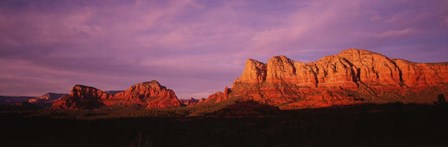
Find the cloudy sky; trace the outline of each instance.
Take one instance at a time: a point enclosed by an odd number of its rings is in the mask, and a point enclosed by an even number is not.
[[[68,92],[74,84],[90,85],[105,90],[124,89],[135,83],[156,79],[164,85],[175,90],[179,98],[204,97],[231,85],[234,79],[241,74],[246,58],[252,58],[264,61],[275,55],[285,55],[297,61],[314,61],[323,56],[337,53],[346,48],[363,48],[382,53],[393,58],[401,58],[421,62],[448,62],[448,0],[379,0],[375,1],[357,0],[320,0],[316,1],[292,0],[181,0],[174,1],[162,0],[12,0],[0,0],[0,95],[40,95],[47,92]]]

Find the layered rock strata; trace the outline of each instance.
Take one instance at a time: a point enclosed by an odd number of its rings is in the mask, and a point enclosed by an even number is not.
[[[149,109],[158,109],[176,107],[180,107],[180,102],[172,89],[168,89],[164,86],[160,85],[160,83],[154,80],[147,82],[139,83],[132,86],[126,90],[118,93],[108,94],[111,92],[105,92],[96,88],[82,85],[77,85],[72,88],[71,93],[67,96],[53,103],[53,108],[72,109],[89,109],[98,108],[102,106],[132,106],[143,107]]]
[[[235,80],[230,92],[224,97],[219,93],[210,96],[211,99],[217,99],[221,102],[223,98],[234,97],[253,100],[263,103],[279,106],[286,109],[309,107],[320,107],[336,105],[363,103],[378,103],[399,101],[400,102],[431,103],[438,94],[448,94],[448,63],[417,63],[399,59],[392,59],[380,54],[366,50],[356,49],[349,49],[343,51],[336,55],[328,56],[322,58],[314,62],[304,62],[294,61],[284,56],[277,56],[270,58],[266,64],[252,59],[247,60],[245,68],[241,76]]]

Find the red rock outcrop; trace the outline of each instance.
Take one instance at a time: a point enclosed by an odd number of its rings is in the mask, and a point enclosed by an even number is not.
[[[242,82],[249,83],[260,83],[265,81],[266,77],[266,65],[263,63],[252,59],[248,59],[246,62],[246,66],[239,80]]]
[[[174,107],[180,107],[180,102],[175,94],[173,90],[167,88],[161,85],[157,81],[153,80],[148,82],[139,83],[131,86],[131,87],[124,91],[113,94],[110,94],[101,90],[92,87],[77,85],[73,88],[69,96],[63,98],[53,103],[54,108],[72,109],[83,108],[97,108],[101,106],[138,106],[143,107],[149,109],[158,109]]]
[[[97,108],[104,105],[101,100],[107,99],[111,97],[112,96],[103,91],[93,87],[81,85],[75,85],[68,96],[65,96],[57,100],[52,104],[52,108],[61,109],[67,109],[71,110],[78,109],[90,109]]]
[[[222,92],[220,91],[215,93],[211,95],[209,95],[209,97],[202,102],[208,102],[213,101],[211,102],[217,103],[221,102],[229,98],[229,95],[231,91],[231,89],[227,87],[225,87],[224,92]]]
[[[195,104],[200,102],[200,100],[198,99],[192,98],[188,98],[190,99],[180,99],[180,101],[183,106],[187,106]]]
[[[268,60],[267,64],[251,59],[247,60],[245,69],[240,77],[236,79],[231,90],[227,97],[238,97],[242,99],[254,100],[263,103],[279,106],[286,109],[309,107],[322,107],[334,105],[339,105],[361,103],[372,103],[393,102],[397,101],[406,102],[431,103],[437,95],[442,93],[446,95],[448,92],[448,63],[416,63],[399,59],[392,59],[380,54],[366,50],[356,49],[347,49],[336,55],[328,56],[324,57],[317,61],[307,63],[294,61],[284,56],[276,56]],[[218,93],[209,97],[212,99],[222,99],[222,94]]]
[[[47,93],[41,96],[35,97],[28,100],[28,103],[39,106],[47,106],[51,105],[54,101],[61,98],[65,96],[67,96],[67,94],[50,93]]]
[[[163,86],[157,81],[154,80],[152,81],[140,83],[133,85],[125,91],[115,94],[113,98],[105,101],[105,105],[131,105],[135,104],[139,105],[144,106],[149,109],[155,109],[173,107],[180,107],[180,102],[176,96],[174,91]]]

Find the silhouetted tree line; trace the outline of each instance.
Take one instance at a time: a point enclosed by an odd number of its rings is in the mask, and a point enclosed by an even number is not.
[[[434,102],[434,104],[444,106],[448,106],[448,105],[445,98],[444,94],[440,94],[437,96],[437,100],[438,101]]]

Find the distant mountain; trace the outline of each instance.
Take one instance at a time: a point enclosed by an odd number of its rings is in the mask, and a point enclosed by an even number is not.
[[[47,93],[41,96],[31,98],[27,100],[28,103],[34,105],[34,106],[45,107],[51,106],[53,102],[64,97],[70,96],[68,95],[70,94],[53,93],[49,92],[51,93]],[[105,91],[105,93],[113,95],[114,94],[121,92],[123,92],[123,90],[113,90],[109,91]]]
[[[401,59],[391,59],[381,54],[366,50],[356,49],[349,49],[343,51],[336,55],[327,56],[322,58],[317,61],[308,63],[291,60],[285,56],[277,56],[273,57],[266,63],[251,59],[247,59],[245,68],[241,76],[235,80],[232,88],[225,88],[224,92],[220,92],[210,95],[206,101],[218,103],[227,99],[234,98],[242,100],[252,100],[264,104],[278,106],[283,109],[311,108],[364,103],[386,103],[393,102],[416,103],[431,103],[436,100],[437,95],[441,94],[448,95],[448,63],[417,63]]]
[[[0,96],[0,105],[20,105],[20,103],[26,102],[31,98],[33,97],[27,96]]]
[[[43,107],[51,105],[54,101],[68,95],[68,94],[51,93],[47,93],[41,96],[32,98],[27,101],[28,103],[33,104],[37,106],[41,106]]]
[[[79,109],[92,109],[101,107],[106,106],[135,106],[144,108],[149,109],[157,109],[175,107],[180,107],[180,102],[172,89],[168,89],[164,86],[160,85],[158,81],[153,80],[153,81],[139,83],[131,86],[131,87],[124,91],[118,91],[108,92],[92,87],[81,85],[75,85],[72,89],[69,95],[65,96],[61,99],[57,100],[53,103],[52,108],[57,109],[66,109],[70,110]]]
[[[187,106],[195,104],[205,100],[204,98],[200,99],[192,98],[188,98],[190,99],[180,99],[180,101],[183,106]]]

